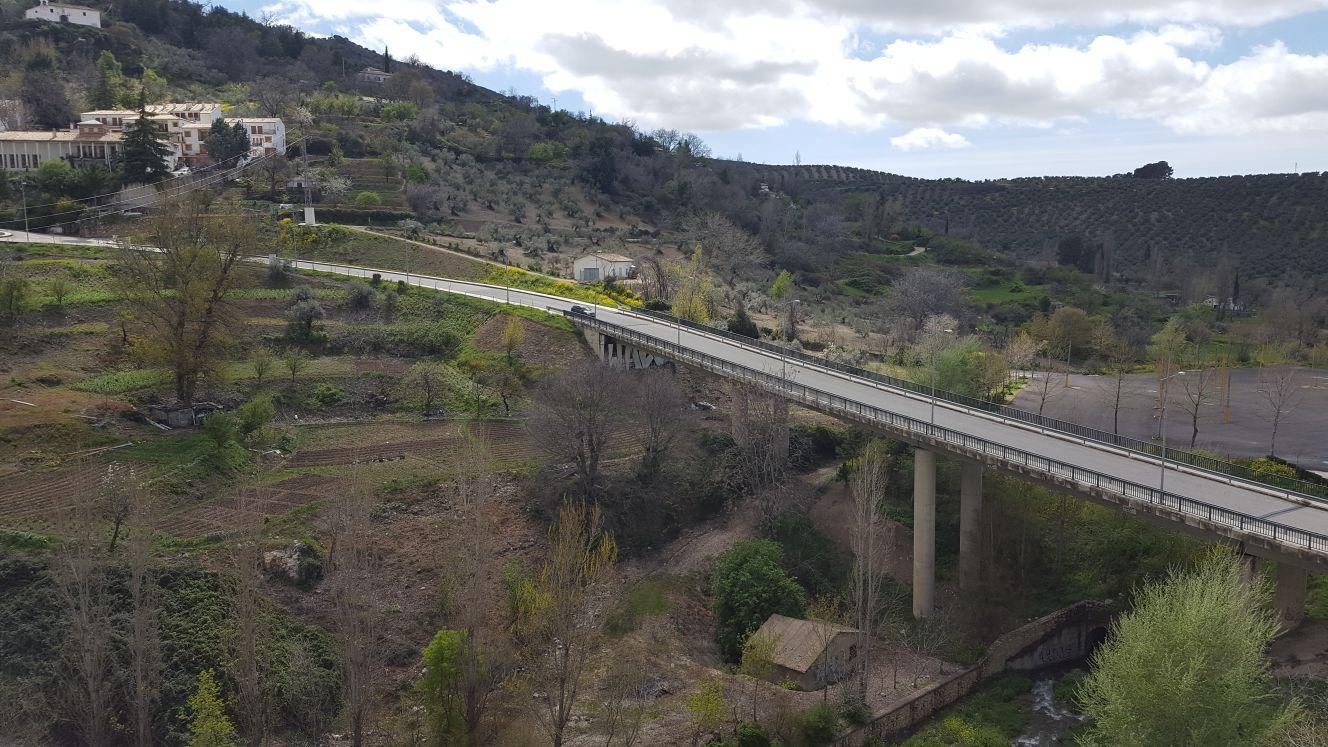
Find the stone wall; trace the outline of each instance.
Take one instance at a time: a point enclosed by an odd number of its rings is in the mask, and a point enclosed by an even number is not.
[[[835,742],[846,747],[858,747],[874,737],[889,738],[901,735],[962,698],[984,680],[1009,669],[1031,669],[1077,659],[1087,655],[1095,637],[1094,632],[1104,628],[1112,617],[1112,609],[1100,603],[1080,602],[1026,624],[1002,636],[992,643],[984,657],[975,665],[961,670],[933,685],[874,713],[867,724],[844,733]]]

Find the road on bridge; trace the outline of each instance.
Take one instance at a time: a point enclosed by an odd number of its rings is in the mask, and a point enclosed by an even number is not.
[[[811,365],[662,320],[626,311],[596,306],[597,318],[724,360],[872,406],[924,421],[930,419],[931,399],[844,375]],[[934,407],[936,425],[1141,485],[1156,488],[1160,480],[1159,459],[1062,434],[1043,433],[1034,426],[1018,425],[966,411],[942,400]],[[1165,483],[1165,492],[1297,529],[1328,536],[1328,504],[1306,502],[1299,497],[1278,494],[1276,488],[1258,486],[1169,462]],[[377,273],[387,281],[403,280],[413,285],[560,312],[590,304],[505,287],[426,277],[383,269],[352,268],[364,277]],[[296,267],[346,274],[348,266],[300,260]]]

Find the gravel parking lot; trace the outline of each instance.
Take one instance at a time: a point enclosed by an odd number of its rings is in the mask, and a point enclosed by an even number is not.
[[[1234,457],[1249,458],[1268,454],[1272,424],[1271,411],[1266,398],[1260,393],[1258,369],[1231,369],[1230,374],[1230,421],[1223,422],[1223,398],[1220,390],[1201,407],[1196,447]],[[1296,394],[1293,405],[1283,416],[1277,435],[1277,455],[1312,470],[1328,472],[1328,369],[1298,368],[1296,372]],[[1053,380],[1043,415],[1112,431],[1114,378],[1071,374],[1068,388],[1063,386],[1063,374],[1052,374]],[[1159,432],[1156,377],[1151,373],[1127,376],[1120,411],[1120,434],[1142,439],[1155,438]],[[1189,405],[1182,383],[1174,379],[1168,383],[1167,445],[1179,448],[1188,448],[1192,429]],[[1040,397],[1037,384],[1030,384],[1015,398],[1014,406],[1037,413]]]

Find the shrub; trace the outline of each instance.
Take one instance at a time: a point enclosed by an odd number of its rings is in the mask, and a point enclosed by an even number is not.
[[[238,409],[239,423],[239,431],[243,434],[248,435],[266,426],[275,417],[275,409],[270,396],[262,395],[255,397],[244,404]]]
[[[749,540],[739,542],[721,556],[717,564],[714,583],[715,611],[718,618],[715,639],[724,655],[735,658],[740,654],[744,642],[772,614],[778,613],[794,617],[801,615],[806,603],[805,591],[781,567],[783,554],[779,545],[768,540]]]
[[[851,563],[849,556],[817,529],[806,514],[784,513],[766,523],[763,530],[770,539],[778,543],[781,550],[781,565],[799,584],[816,596],[832,594],[839,588],[848,574]]]
[[[765,728],[758,724],[752,723],[741,723],[736,730],[736,747],[769,747],[772,743]]]
[[[834,740],[838,732],[839,721],[838,717],[830,706],[823,704],[819,704],[806,711],[799,716],[797,722],[797,730],[804,744],[814,747],[831,744]]]
[[[235,439],[238,430],[236,417],[229,413],[217,411],[207,416],[203,423],[203,431],[207,438],[213,442],[218,449],[224,448]]]
[[[358,281],[350,284],[347,300],[349,305],[353,308],[358,309],[366,309],[372,307],[376,292],[368,283]]]
[[[340,388],[324,382],[321,382],[315,386],[313,397],[320,405],[329,406],[341,401],[343,393]]]
[[[374,192],[366,191],[361,191],[355,196],[354,201],[355,206],[361,208],[370,208],[377,207],[382,205],[382,200],[381,196]]]

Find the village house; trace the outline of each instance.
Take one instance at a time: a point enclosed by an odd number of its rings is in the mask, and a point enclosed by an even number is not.
[[[392,78],[392,74],[378,68],[370,66],[356,73],[356,81],[363,83],[383,84]]]
[[[284,123],[279,117],[223,117],[220,103],[166,103],[146,106],[150,115],[168,125],[168,131],[180,158],[191,164],[207,163],[205,141],[214,122],[221,120],[230,124],[238,121],[245,128],[250,140],[250,157],[256,157],[286,152],[286,133]],[[115,131],[121,131],[139,115],[135,110],[96,110],[82,113],[82,118],[101,121]]]
[[[25,19],[82,25],[100,28],[101,24],[100,13],[97,9],[84,6],[52,2],[41,0],[38,5],[25,11],[24,15]]]
[[[608,253],[591,253],[575,259],[573,263],[574,278],[579,282],[586,283],[595,282],[611,278],[616,279],[626,279],[636,276],[636,267],[632,259],[623,255]]]
[[[120,158],[122,147],[122,133],[113,131],[97,120],[84,120],[67,130],[53,131],[16,131],[0,132],[0,167],[12,171],[34,171],[43,163],[50,160],[63,159],[76,166],[85,166],[100,163],[109,165]]]
[[[772,671],[768,679],[778,684],[790,681],[804,691],[817,690],[842,679],[858,667],[857,629],[826,622],[798,619],[774,614],[753,634],[774,641],[774,650],[771,656]]]

